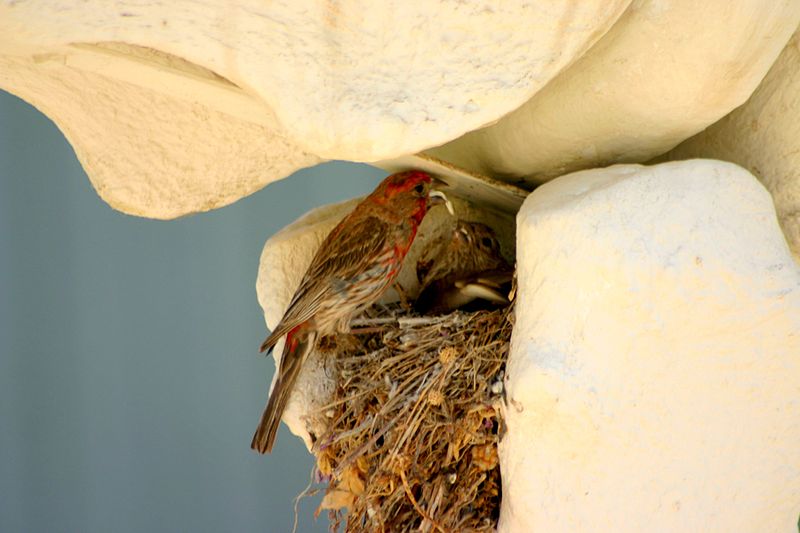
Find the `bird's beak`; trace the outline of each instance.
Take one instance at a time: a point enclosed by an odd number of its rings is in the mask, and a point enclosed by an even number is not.
[[[455,216],[454,208],[452,204],[445,194],[441,191],[437,190],[431,190],[429,193],[429,201],[431,206],[441,205],[445,205],[448,211],[451,215]]]

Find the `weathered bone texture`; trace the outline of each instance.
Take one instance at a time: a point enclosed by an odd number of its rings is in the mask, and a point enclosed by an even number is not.
[[[259,302],[264,312],[267,327],[274,328],[282,316],[314,255],[322,241],[335,226],[356,205],[357,199],[314,209],[273,236],[266,242],[261,256],[256,289]],[[295,389],[284,414],[284,421],[295,435],[301,437],[310,449],[311,443],[309,431],[320,434],[322,428],[308,426],[304,415],[317,410],[328,402],[334,384],[325,372],[325,361],[317,354],[313,354],[309,362],[300,373]],[[405,292],[412,296],[416,294],[418,287],[415,271],[415,266],[421,252],[429,241],[454,223],[455,219],[442,207],[436,207],[426,216],[398,277],[398,281]],[[465,220],[482,222],[494,228],[498,234],[503,253],[509,258],[514,258],[514,221],[512,217],[480,209],[451,196],[458,217]],[[273,352],[277,364],[280,360],[283,343],[282,339]],[[397,300],[397,293],[390,289],[384,297],[385,301]]]
[[[67,135],[101,195],[115,208],[142,216],[170,217],[221,206],[324,158],[371,161],[402,156],[443,143],[500,118],[523,103],[600,38],[632,0],[554,0],[531,2],[426,2],[349,0],[331,3],[300,0],[264,2],[260,0],[212,1],[182,0],[170,2],[43,0],[0,3],[0,85],[42,109]]]
[[[249,122],[176,95],[168,94],[69,66],[63,53],[51,53],[25,58],[0,55],[0,86],[24,98],[53,120],[68,139],[97,192],[111,207],[129,214],[153,218],[166,219],[222,207],[256,191],[272,181],[282,178],[301,168],[321,162],[319,158],[303,151],[279,133],[279,129]],[[265,109],[264,116],[275,123],[273,118]]]
[[[573,173],[542,186],[527,199],[517,219],[518,298],[507,380],[506,433],[500,445],[503,491],[500,531],[795,531],[800,508],[800,274],[778,226],[770,195],[749,172],[732,164],[704,159],[650,166],[627,165]]]
[[[800,260],[800,30],[794,35],[757,90],[746,104],[706,130],[683,143],[667,155],[666,159],[682,159],[699,156],[716,158],[740,164],[757,176],[770,192],[775,203],[780,223],[796,258]]]
[[[800,3],[795,0],[762,1],[697,0],[636,0],[596,45],[525,104],[493,125],[469,134],[429,153],[460,166],[489,175],[526,178],[529,183],[541,182],[567,172],[622,162],[643,162],[666,151],[710,125],[741,104],[751,95],[800,22]]]

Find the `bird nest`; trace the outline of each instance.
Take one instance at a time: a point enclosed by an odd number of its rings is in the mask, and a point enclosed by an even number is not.
[[[331,356],[339,382],[331,403],[309,416],[325,417],[328,430],[315,441],[316,480],[327,485],[319,511],[329,510],[331,530],[392,532],[409,531],[494,531],[498,521],[501,490],[497,445],[504,430],[500,407],[503,396],[503,377],[512,327],[512,308],[469,313],[458,311],[440,317],[416,317],[397,307],[380,309],[378,316],[353,324],[360,333],[331,338],[320,347]]]

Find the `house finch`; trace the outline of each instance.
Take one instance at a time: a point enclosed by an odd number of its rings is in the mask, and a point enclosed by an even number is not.
[[[511,281],[513,270],[501,255],[499,243],[493,230],[484,224],[459,220],[453,231],[442,239],[435,242],[424,252],[417,264],[417,275],[421,289],[415,305],[419,311],[437,313],[448,312],[465,306],[477,300],[499,304],[509,304],[508,298],[504,295],[503,287]]]
[[[346,217],[336,226],[321,244],[281,320],[261,346],[261,351],[270,351],[281,336],[286,337],[277,380],[252,441],[251,448],[262,453],[271,451],[282,415],[302,365],[313,348],[318,337],[348,330],[350,318],[370,305],[385,291],[397,276],[402,262],[416,235],[417,229],[431,205],[447,202],[440,191],[431,191],[432,176],[420,171],[408,171],[390,175]]]

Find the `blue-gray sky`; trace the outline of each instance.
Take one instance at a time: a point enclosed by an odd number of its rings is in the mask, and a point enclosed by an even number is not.
[[[312,462],[302,445],[283,426],[273,455],[261,457],[249,450],[250,437],[264,405],[274,364],[256,353],[266,331],[254,288],[260,250],[268,237],[312,207],[366,193],[376,185],[383,173],[362,165],[331,163],[299,172],[223,209],[167,222],[131,217],[112,210],[96,195],[72,150],[55,125],[29,105],[0,90],[0,531],[160,532],[288,531],[293,521],[293,498],[306,486]],[[318,498],[301,505],[298,532],[326,531],[324,513],[316,524],[312,517]]]

